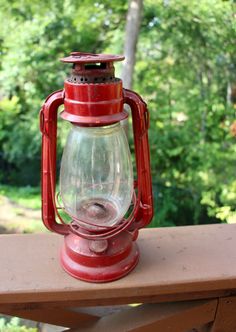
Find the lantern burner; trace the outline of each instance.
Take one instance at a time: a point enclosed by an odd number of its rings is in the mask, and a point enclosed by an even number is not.
[[[107,199],[99,198],[92,198],[94,199],[83,200],[85,201],[81,202],[77,208],[77,216],[78,214],[81,220],[86,220],[88,223],[85,222],[87,228],[89,228],[95,230],[101,230],[102,226],[107,227],[111,226],[112,221],[116,218],[117,214],[117,206],[111,201]],[[94,224],[99,226],[95,226],[91,225]]]
[[[102,54],[96,54],[77,52],[72,52],[69,57],[61,59],[62,62],[73,63],[72,74],[67,80],[68,81],[75,84],[98,83],[102,83],[113,82],[117,80],[114,75],[114,70],[113,61],[121,61],[125,58],[122,56],[118,56]]]

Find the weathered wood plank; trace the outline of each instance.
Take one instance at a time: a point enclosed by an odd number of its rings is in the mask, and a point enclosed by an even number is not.
[[[210,332],[211,326],[212,326],[212,322],[205,324],[201,326],[199,326],[196,328],[194,328],[188,331],[183,331],[186,332]]]
[[[119,313],[110,315],[100,319],[99,321],[86,328],[79,328],[71,330],[71,332],[129,332],[161,332],[165,331],[172,332],[185,332],[197,326],[209,323],[214,320],[217,304],[217,300],[212,300],[208,301],[192,301],[175,303],[153,304],[143,305],[123,311]]]
[[[33,306],[38,308],[71,305],[81,306],[130,303],[144,302],[177,301],[188,299],[206,298],[234,294],[236,290],[236,254],[235,250],[236,236],[236,225],[209,225],[207,226],[193,226],[173,228],[149,229],[141,230],[138,242],[141,253],[141,258],[137,268],[124,278],[114,282],[102,284],[91,284],[74,279],[65,273],[60,266],[58,256],[63,237],[52,234],[18,235],[0,235],[0,307],[20,309]]]
[[[76,312],[68,309],[64,309],[58,308],[52,309],[46,308],[48,309],[43,309],[21,310],[9,310],[11,311],[4,310],[0,313],[8,315],[19,317],[25,319],[36,321],[38,322],[67,327],[71,328],[80,326],[81,328],[86,326],[91,323],[97,321],[100,317],[93,315],[76,311]]]
[[[219,303],[218,306],[215,320],[212,327],[211,332],[235,332],[236,330],[236,297],[226,297],[228,298],[223,298],[219,299]]]

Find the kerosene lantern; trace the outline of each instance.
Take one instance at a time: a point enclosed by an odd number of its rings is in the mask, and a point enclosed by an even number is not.
[[[136,266],[139,256],[139,251],[135,241],[138,235],[138,230],[150,223],[153,215],[153,204],[151,182],[148,135],[149,117],[146,105],[139,95],[134,92],[122,88],[122,81],[114,76],[114,62],[124,60],[123,56],[74,52],[68,57],[61,59],[62,62],[73,64],[71,76],[65,80],[64,89],[54,92],[48,96],[40,112],[40,127],[42,134],[42,218],[45,225],[48,229],[65,236],[63,246],[61,250],[61,265],[72,276],[79,279],[92,282],[105,282],[118,279],[127,274]],[[60,105],[64,105],[64,110],[60,113],[61,118],[71,123],[71,127],[64,150],[61,162],[60,175],[60,187],[59,194],[55,195],[56,185],[57,112]],[[122,121],[128,117],[128,113],[124,108],[124,104],[128,104],[131,109],[135,151],[135,159],[137,179],[133,180],[133,170],[129,146]],[[65,222],[63,216],[65,212],[71,221]]]

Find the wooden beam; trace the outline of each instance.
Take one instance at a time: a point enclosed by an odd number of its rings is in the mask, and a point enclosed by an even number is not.
[[[215,320],[212,327],[211,332],[232,332],[236,331],[236,297],[225,297],[227,298],[223,298],[219,299],[219,303],[218,306]]]
[[[98,320],[100,317],[91,314],[83,313],[76,311],[77,312],[67,309],[56,308],[54,309],[39,309],[25,310],[21,310],[1,311],[2,314],[19,317],[25,319],[31,320],[39,322],[44,323],[66,327],[70,327],[71,328],[81,326],[79,327],[84,327]]]
[[[210,331],[212,324],[213,323],[207,323],[209,324],[205,324],[201,326],[199,326],[188,331],[183,331],[186,332],[210,332]]]
[[[185,332],[194,327],[208,323],[214,320],[217,304],[217,300],[211,300],[209,301],[192,301],[166,304],[155,304],[143,305],[101,318],[99,321],[86,328],[79,328],[69,331],[74,332],[119,332],[123,331],[128,332],[161,332],[165,331],[172,332]]]
[[[107,298],[102,298],[99,302],[99,298],[91,299],[81,299],[69,300],[65,301],[63,300],[59,300],[35,302],[18,302],[0,303],[0,314],[2,310],[29,310],[33,309],[62,308],[68,307],[72,308],[85,307],[92,307],[120,305],[136,303],[161,303],[181,301],[187,301],[205,299],[212,299],[220,297],[225,297],[234,294],[234,291],[230,290],[226,291],[215,291],[195,292],[191,292],[184,294],[170,294],[166,295],[154,294],[151,296],[145,296],[141,294],[136,296],[131,297]]]

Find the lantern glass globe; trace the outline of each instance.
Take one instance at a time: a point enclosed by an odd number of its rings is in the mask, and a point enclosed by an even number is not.
[[[130,150],[125,132],[120,122],[112,125],[100,127],[85,127],[72,125],[63,153],[60,172],[60,192],[65,210],[70,216],[78,219],[81,225],[89,230],[99,230],[103,227],[111,227],[119,223],[123,218],[130,206],[133,194],[133,173]]]

